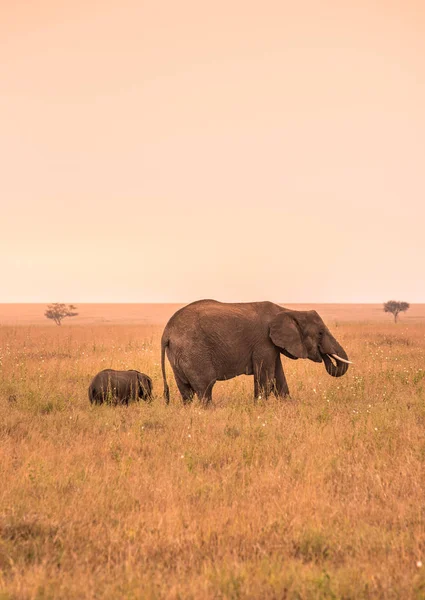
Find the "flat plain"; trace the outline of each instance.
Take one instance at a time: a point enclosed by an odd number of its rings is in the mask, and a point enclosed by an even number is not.
[[[58,327],[43,318],[44,305],[0,305],[0,599],[198,598],[355,599],[360,598],[425,599],[425,305],[415,305],[395,323],[380,305],[292,305],[297,309],[316,308],[354,363],[343,378],[332,379],[321,365],[282,358],[292,399],[253,402],[251,377],[241,377],[215,385],[213,407],[204,410],[197,401],[182,407],[169,365],[167,369],[172,398],[169,407],[163,403],[159,343],[164,322],[181,305],[78,305],[79,315]],[[90,406],[86,391],[93,374],[106,367],[139,369],[153,378],[155,396],[152,402],[126,406]]]

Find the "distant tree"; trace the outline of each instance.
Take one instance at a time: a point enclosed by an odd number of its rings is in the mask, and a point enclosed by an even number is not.
[[[46,318],[51,319],[59,326],[60,326],[63,319],[67,317],[73,317],[78,315],[78,313],[74,312],[77,307],[71,304],[67,305],[62,303],[54,303],[47,306],[47,309],[44,314],[45,314]]]
[[[395,323],[397,323],[399,313],[407,311],[410,307],[410,303],[399,301],[391,300],[384,303],[384,312],[393,314]]]

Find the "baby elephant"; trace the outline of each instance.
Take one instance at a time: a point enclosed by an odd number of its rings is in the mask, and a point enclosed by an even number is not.
[[[144,400],[150,400],[152,396],[152,381],[150,377],[136,370],[119,371],[111,369],[105,369],[97,374],[93,379],[89,387],[88,392],[90,403],[101,404],[105,402],[119,403],[128,405],[130,400],[138,400],[141,398]]]

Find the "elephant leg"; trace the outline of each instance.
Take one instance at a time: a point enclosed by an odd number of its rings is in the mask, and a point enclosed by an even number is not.
[[[213,365],[205,356],[201,356],[201,361],[195,352],[187,357],[185,361],[181,361],[181,374],[184,378],[184,380],[190,387],[192,391],[192,397],[195,392],[201,402],[205,405],[209,404],[212,400],[212,389],[217,379],[215,370]]]
[[[270,361],[270,357],[266,356],[267,357],[256,357],[253,359],[254,367],[254,396],[256,399],[263,395],[266,399],[272,392],[274,387],[275,369],[274,361]]]
[[[190,384],[183,380],[178,374],[174,373],[177,386],[182,397],[183,403],[186,404],[190,403],[193,399],[194,393],[195,393],[193,389]]]
[[[254,374],[254,398],[256,399],[267,398],[270,393],[272,389],[272,381],[269,381],[262,372],[257,372],[259,373]]]
[[[289,390],[286,379],[283,369],[279,353],[276,358],[275,373],[275,388],[274,392],[277,397],[282,397],[289,396]]]
[[[210,404],[212,400],[212,390],[215,383],[216,379],[211,377],[211,378],[203,377],[191,382],[192,386],[196,393],[200,401],[206,406]]]
[[[212,390],[215,383],[215,380],[208,384],[201,386],[203,387],[198,388],[197,393],[199,399],[205,406],[209,405],[212,401]]]
[[[258,378],[256,374],[254,374],[254,399],[258,399],[261,394],[260,393],[259,379]]]

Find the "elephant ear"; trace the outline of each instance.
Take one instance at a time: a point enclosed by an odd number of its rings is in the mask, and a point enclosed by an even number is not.
[[[138,378],[139,384],[143,393],[145,397],[147,397],[151,396],[152,390],[152,381],[150,377],[142,373],[138,372],[137,376]]]
[[[289,312],[282,312],[273,319],[270,325],[270,337],[273,343],[278,347],[286,351],[295,358],[307,358],[308,354],[302,339],[300,330],[296,321]]]

